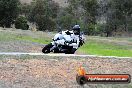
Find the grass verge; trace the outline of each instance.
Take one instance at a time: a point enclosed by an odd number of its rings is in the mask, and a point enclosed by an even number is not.
[[[0,40],[1,42],[8,41],[6,42],[10,41],[14,41],[18,40],[22,41],[20,40],[27,41],[41,44],[47,44],[51,42],[51,39],[47,37],[41,37],[41,38],[37,36],[38,37],[30,36],[31,35],[18,34],[6,32],[2,31],[4,32],[0,32]]]
[[[47,44],[51,42],[51,40],[46,38],[33,38],[29,36],[20,36],[15,39],[22,40],[31,41],[32,42],[42,44]]]
[[[116,40],[114,37],[108,39],[103,37],[95,38],[97,37],[89,37],[85,44],[80,48],[79,48],[78,52],[85,54],[97,55],[108,56],[113,56],[128,57],[132,57],[132,45],[130,44],[119,44],[120,41],[127,41],[131,42],[131,38],[120,38]],[[0,42],[17,41],[17,40],[25,42],[24,41],[34,42],[32,43],[46,44],[50,43],[52,41],[51,38],[53,38],[49,36],[48,33],[44,33],[34,32],[36,33],[30,32],[29,35],[27,32],[29,31],[25,32],[21,31],[22,32],[18,33],[11,31],[11,32],[4,30],[6,31],[1,31],[0,34]],[[111,42],[107,42],[110,40],[115,41],[119,43]],[[26,32],[27,34],[25,34]]]
[[[82,52],[85,54],[97,55],[108,56],[113,56],[128,57],[132,57],[132,46],[122,45],[120,45],[112,43],[99,41],[93,40],[89,40],[77,51]]]

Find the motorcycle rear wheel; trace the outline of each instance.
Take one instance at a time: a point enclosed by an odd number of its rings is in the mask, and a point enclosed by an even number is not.
[[[67,54],[74,54],[76,50],[77,49],[74,48],[70,49],[66,52],[64,53]]]

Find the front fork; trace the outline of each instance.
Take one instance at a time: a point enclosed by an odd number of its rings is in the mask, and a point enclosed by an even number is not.
[[[58,48],[58,46],[55,42],[54,40],[53,42],[51,42],[53,46],[50,50],[52,53],[57,46]]]

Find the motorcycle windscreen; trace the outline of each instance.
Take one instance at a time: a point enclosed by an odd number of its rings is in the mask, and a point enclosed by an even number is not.
[[[66,42],[71,42],[72,40],[71,36],[69,35],[64,35],[64,38]]]
[[[54,40],[59,40],[63,39],[63,35],[59,33],[54,36]]]

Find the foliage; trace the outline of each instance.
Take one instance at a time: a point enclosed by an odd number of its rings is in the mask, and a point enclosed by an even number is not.
[[[86,21],[87,23],[91,23],[95,24],[96,23],[97,9],[98,7],[97,0],[83,0],[81,3],[85,11]]]
[[[45,30],[52,31],[58,29],[71,29],[75,24],[79,24],[81,26],[81,30],[85,32],[86,34],[91,35],[103,35],[108,37],[113,35],[115,32],[117,33],[121,31],[123,35],[123,33],[130,33],[131,30],[132,32],[132,0],[68,0],[69,5],[66,7],[61,7],[53,0],[32,0],[34,1],[30,3],[32,4],[19,4],[19,0],[0,0],[0,26],[10,27],[11,25],[16,19],[18,15],[22,15],[26,17],[28,21],[35,23],[40,31],[47,31]]]
[[[27,21],[25,17],[21,16],[17,18],[15,22],[15,27],[18,29],[28,30],[29,26],[27,23]]]
[[[124,31],[128,32],[128,26],[129,22],[127,21],[131,18],[132,10],[132,0],[117,0],[113,1],[115,2],[114,6],[116,9],[116,15],[119,15],[115,17],[117,17],[118,20],[119,18],[122,22],[124,26]]]
[[[0,0],[0,26],[6,27],[10,27],[11,25],[14,21],[18,15],[19,11],[19,6],[18,8],[19,2],[19,0]]]
[[[56,16],[57,18],[57,13],[59,8],[58,4],[52,1],[46,0],[37,0],[33,3],[32,4],[32,8],[30,13],[28,17],[28,18],[30,21],[31,22],[35,22],[37,25],[39,29],[39,30],[43,31],[47,30],[51,31],[55,29],[56,24],[55,21]]]
[[[97,13],[96,15],[97,10],[96,12],[97,8],[96,10],[97,6],[97,1],[95,0],[68,0],[69,2],[69,7],[68,7],[62,10],[66,10],[63,12],[63,16],[60,15],[60,23],[63,24],[62,27],[63,28],[69,28],[74,25],[77,24],[79,24],[81,26],[81,30],[83,30],[86,34],[93,35],[91,34],[95,34],[97,33],[92,33],[96,31],[95,27],[96,23],[96,17]],[[65,25],[65,27],[63,26],[64,25]]]
[[[105,5],[102,7],[100,8],[103,8],[104,12],[103,10],[102,16],[106,16],[104,17],[106,22],[107,23],[102,24],[104,25],[103,28],[104,28],[103,31],[99,31],[105,33],[106,33],[107,38],[108,36],[112,36],[113,32],[123,31],[128,33],[131,28],[130,26],[132,22],[131,21],[130,19],[132,19],[131,15],[132,13],[132,1],[130,0],[110,0],[108,1],[107,1]]]
[[[67,30],[71,29],[73,25],[75,25],[77,20],[75,19],[73,15],[68,12],[70,11],[69,8],[65,8],[61,10],[58,15],[57,19],[57,23],[59,26],[59,28],[60,26],[62,30],[63,29]]]
[[[30,11],[32,7],[31,5],[24,3],[26,4],[21,4],[19,5],[20,9],[20,13],[19,14],[26,16],[24,17],[28,17],[28,16],[30,13]]]

